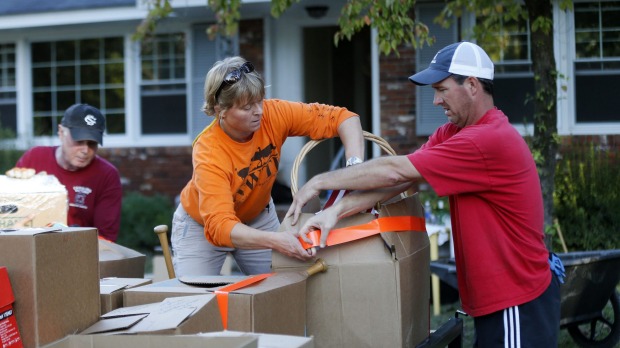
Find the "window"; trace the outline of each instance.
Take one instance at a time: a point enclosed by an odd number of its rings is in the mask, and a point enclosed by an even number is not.
[[[142,113],[141,124],[142,134],[150,135],[157,134],[184,134],[188,133],[187,120],[185,48],[185,41],[184,34],[172,34],[158,35],[151,40],[142,44],[141,57],[141,107]]]
[[[14,44],[0,44],[0,140],[5,137],[10,136],[16,136],[17,130],[17,110],[16,93],[15,64],[16,60]]]
[[[494,86],[494,102],[508,117],[511,123],[517,125],[524,125],[533,121],[534,105],[532,99],[534,92],[534,75],[531,69],[531,57],[529,28],[528,21],[522,18],[507,20],[501,18],[498,27],[499,31],[492,31],[477,43],[486,50],[495,65]]]
[[[32,43],[32,78],[34,119],[33,124],[33,135],[38,136],[50,136],[54,134],[66,108],[75,103],[86,103],[99,108],[106,117],[107,129],[107,134],[124,134],[126,130],[124,74],[124,57],[123,38],[119,37],[103,38]]]
[[[576,123],[583,123],[620,122],[620,114],[616,107],[617,87],[620,82],[620,20],[620,1],[586,1],[574,3],[575,45],[575,77],[574,81],[576,94]]]

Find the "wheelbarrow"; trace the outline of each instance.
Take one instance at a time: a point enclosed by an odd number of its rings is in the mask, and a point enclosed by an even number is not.
[[[614,348],[620,341],[620,296],[615,288],[620,281],[620,249],[558,253],[566,269],[566,276],[561,287],[561,312],[560,327],[567,330],[574,342],[581,347]],[[452,287],[457,288],[456,267],[453,259],[442,259],[431,262],[430,268],[441,280]]]

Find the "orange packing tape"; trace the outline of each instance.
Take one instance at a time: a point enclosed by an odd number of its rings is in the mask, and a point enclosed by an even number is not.
[[[336,245],[364,238],[376,234],[384,232],[391,232],[414,231],[426,232],[426,227],[424,218],[411,216],[397,216],[395,217],[381,217],[364,224],[340,228],[331,230],[326,241],[326,246]],[[308,232],[307,236],[312,242],[312,244],[307,243],[300,237],[298,238],[304,249],[320,246],[320,230]]]
[[[272,273],[268,273],[264,274],[260,274],[226,286],[220,289],[215,291],[216,298],[218,303],[222,320],[224,330],[228,329],[227,328],[228,312],[228,293],[248,286],[253,284],[266,278],[274,274]]]

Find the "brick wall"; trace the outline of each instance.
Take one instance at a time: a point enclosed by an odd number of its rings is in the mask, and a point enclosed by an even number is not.
[[[388,141],[398,154],[404,154],[411,153],[425,141],[416,137],[415,112],[415,85],[407,79],[415,72],[415,49],[410,45],[404,45],[399,48],[399,56],[392,54],[387,56],[381,53],[379,62],[380,66],[380,114],[381,136]]]

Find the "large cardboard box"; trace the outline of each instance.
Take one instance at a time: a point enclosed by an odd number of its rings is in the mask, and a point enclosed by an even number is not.
[[[236,331],[268,333],[301,336],[305,335],[306,305],[306,276],[300,272],[282,272],[273,274],[265,279],[244,288],[232,291],[228,295],[227,329]],[[130,289],[124,291],[124,301],[126,306],[132,306],[159,301],[169,297],[211,293],[223,287],[222,286],[208,287],[190,285],[180,282],[177,278]],[[227,280],[236,277],[226,276],[219,277],[206,277],[212,280],[216,278]],[[191,279],[196,282],[200,281],[199,276]],[[248,277],[237,277],[238,281]]]
[[[123,307],[123,292],[127,289],[138,286],[146,285],[152,283],[152,279],[136,278],[116,278],[104,278],[100,280],[101,315],[107,313],[115,309]]]
[[[160,335],[70,335],[63,339],[46,346],[45,348],[135,348],[172,348],[176,347],[191,348],[203,348],[207,347],[230,348],[258,348],[258,337],[252,336],[229,336],[221,335],[215,336],[185,335],[166,336]]]
[[[99,239],[99,260],[100,278],[116,277],[123,278],[144,278],[146,257],[145,255],[136,251],[118,244],[103,239]]]
[[[7,269],[0,266],[0,346],[3,348],[7,348],[11,347],[16,348],[20,348],[23,346],[16,320],[13,308],[13,304],[15,299],[10,282]]]
[[[429,238],[423,229],[421,231],[385,232],[362,239],[320,249],[316,255],[328,263],[328,270],[309,278],[307,282],[307,335],[313,335],[317,346],[322,347],[413,347],[429,336],[430,266]],[[423,208],[415,195],[381,206],[379,217],[398,216],[423,216]],[[273,251],[272,268],[277,272],[303,270],[311,265],[288,257]],[[367,223],[375,217],[370,214],[358,214],[339,221],[337,228]],[[286,218],[282,223],[281,230],[294,229]],[[299,227],[313,214],[303,214]]]
[[[223,329],[217,302],[213,294],[199,295],[168,298],[160,302],[130,307],[119,308],[103,315],[100,320],[85,330],[80,334],[95,334],[99,333],[112,334],[155,334],[168,335],[191,334],[206,332],[219,331]]]
[[[0,232],[0,264],[7,267],[15,295],[14,310],[25,347],[35,347],[55,341],[67,335],[83,330],[98,319],[100,310],[97,246],[97,230],[90,228],[68,228],[60,230],[54,230],[42,229],[23,229],[10,232]]]
[[[32,215],[33,219],[24,225],[26,227],[44,227],[50,224],[56,223],[67,224],[67,214],[68,208],[67,191],[64,185],[60,184],[56,177],[52,175],[44,175],[38,174],[29,179],[21,179],[11,178],[4,175],[0,175],[0,229],[12,228],[17,223],[25,219]]]

